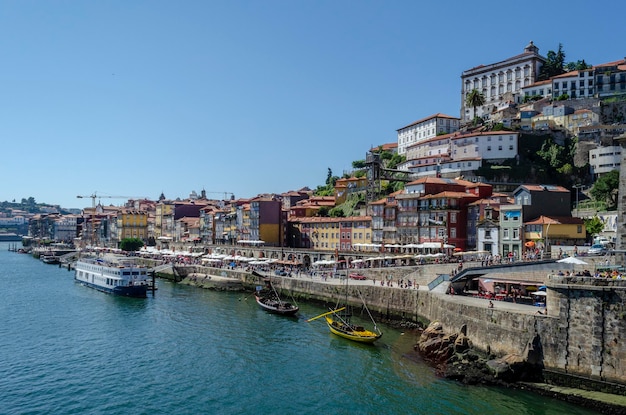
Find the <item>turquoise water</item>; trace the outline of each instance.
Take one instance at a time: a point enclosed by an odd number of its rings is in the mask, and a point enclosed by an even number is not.
[[[321,319],[308,323],[304,320],[326,310],[302,303],[299,318],[271,315],[259,309],[252,298],[238,293],[214,292],[160,281],[156,297],[145,299],[118,298],[75,284],[72,273],[57,266],[44,264],[27,255],[8,252],[9,243],[0,244],[0,414],[379,414],[590,414],[594,412],[522,391],[482,387],[470,387],[437,378],[431,369],[412,353],[415,336],[383,327],[385,334],[375,346],[357,344],[331,335]]]

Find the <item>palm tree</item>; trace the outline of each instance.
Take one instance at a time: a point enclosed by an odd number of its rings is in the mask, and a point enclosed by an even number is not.
[[[473,115],[474,121],[476,118],[476,111],[477,107],[482,106],[485,102],[485,98],[483,94],[476,89],[472,89],[468,94],[466,98],[466,104],[473,107]]]

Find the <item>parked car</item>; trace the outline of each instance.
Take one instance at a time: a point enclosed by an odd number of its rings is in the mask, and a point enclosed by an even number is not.
[[[595,238],[594,237],[593,245],[597,244],[605,246],[609,246],[611,243],[611,242],[608,238],[600,236]]]
[[[366,280],[367,278],[363,275],[359,273],[350,273],[349,276],[350,279],[357,280]]]
[[[599,244],[595,244],[591,246],[587,252],[588,255],[605,255],[608,251],[608,250],[605,245]]]
[[[279,269],[281,270],[276,270],[275,273],[276,275],[283,276],[287,276],[288,274],[285,270]]]

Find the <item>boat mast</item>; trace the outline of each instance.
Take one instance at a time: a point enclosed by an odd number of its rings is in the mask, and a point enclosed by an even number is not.
[[[271,281],[271,277],[270,276],[269,283],[269,284],[277,299],[277,302],[278,300],[280,306],[284,306],[283,305],[282,301],[277,291]]]

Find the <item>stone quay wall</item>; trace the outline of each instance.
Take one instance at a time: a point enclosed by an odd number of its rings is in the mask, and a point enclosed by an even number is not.
[[[540,332],[543,337],[544,353],[544,362],[547,367],[559,369],[563,372],[593,379],[626,384],[626,344],[623,337],[626,332],[626,280],[603,279],[584,277],[566,277],[550,276],[547,282],[548,291],[547,304],[548,309],[554,310],[555,318],[553,324],[541,328]]]
[[[400,289],[373,285],[348,285],[348,303],[357,308],[365,302],[370,312],[374,315],[386,318],[404,320],[426,325],[432,321],[440,321],[448,332],[459,332],[463,325],[467,325],[467,334],[478,348],[502,355],[509,354],[521,354],[536,333],[537,320],[546,319],[546,315],[522,314],[484,306],[480,307],[457,301],[463,296],[451,296],[422,289]],[[330,307],[334,307],[338,300],[344,301],[346,286],[342,284],[328,284],[313,280],[278,277],[272,277],[272,281],[281,294],[292,295],[297,298],[326,304]],[[258,278],[249,276],[245,284],[258,284]]]
[[[567,379],[589,379],[605,385],[615,384],[606,391],[623,394],[626,384],[626,345],[621,334],[626,333],[626,280],[549,276],[543,274],[547,289],[547,316],[531,311],[524,312],[476,305],[462,300],[464,296],[452,296],[423,289],[400,289],[374,284],[348,285],[348,303],[356,307],[366,304],[374,316],[418,323],[424,326],[433,321],[439,321],[448,333],[460,332],[463,326],[467,326],[467,335],[477,348],[499,355],[515,354],[524,356],[532,345],[540,345],[545,369],[550,372],[550,378],[561,375],[560,383],[567,383]],[[345,300],[345,285],[304,278],[295,278],[272,276],[272,283],[285,295],[334,307],[338,300]],[[375,274],[367,272],[368,277],[380,279],[393,274],[395,279],[416,279],[422,284],[437,277],[436,273],[406,267],[399,275],[396,270],[382,269]],[[238,277],[249,290],[259,284],[259,278],[247,272],[227,270],[228,277]],[[198,267],[192,271],[213,275],[224,275],[225,269]],[[445,263],[435,269],[442,273],[448,273],[450,265]]]
[[[541,346],[544,368],[572,379],[586,378],[596,381],[626,385],[626,344],[620,334],[626,332],[626,281],[575,277],[550,277],[546,282],[548,289],[548,316],[531,311],[525,313],[470,304],[459,300],[462,296],[452,296],[425,290],[397,289],[375,285],[348,286],[349,293],[348,302],[355,306],[362,305],[361,296],[374,315],[405,320],[423,324],[433,321],[440,321],[448,333],[459,332],[463,326],[467,326],[467,334],[477,348],[499,355],[515,354],[525,356],[532,344]],[[280,289],[300,298],[324,302],[333,307],[339,297],[345,295],[345,286],[323,283],[301,279],[281,278]],[[611,393],[624,393],[623,387],[607,388]]]

